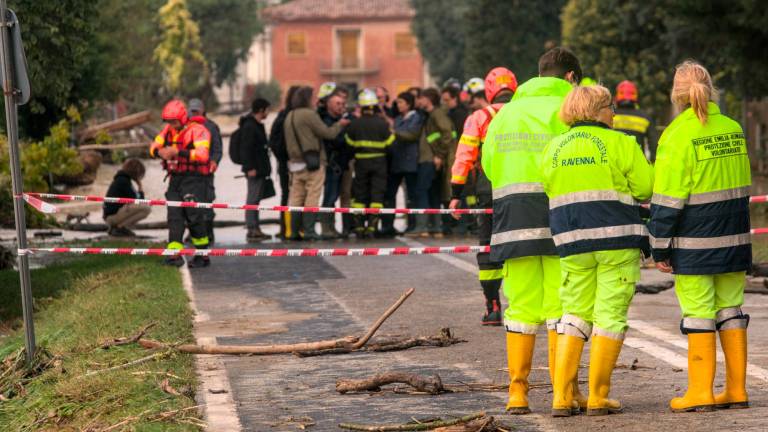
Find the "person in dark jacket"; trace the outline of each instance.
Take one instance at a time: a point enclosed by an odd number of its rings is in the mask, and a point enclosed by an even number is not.
[[[323,140],[328,161],[325,180],[322,207],[334,207],[336,202],[340,195],[343,172],[348,168],[352,153],[347,146],[344,137],[343,131],[333,139]],[[337,87],[325,98],[325,102],[322,107],[318,109],[318,113],[325,124],[331,127],[345,115],[347,102],[346,91]],[[335,213],[325,213],[320,215],[321,225],[321,238],[326,239],[334,239],[340,236],[335,227]]]
[[[270,104],[266,99],[258,98],[252,102],[251,113],[241,118],[239,124],[241,133],[240,158],[242,162],[242,171],[245,175],[247,180],[247,195],[246,204],[259,204],[263,195],[265,183],[271,174],[271,165],[267,149],[267,137],[263,122],[267,115]],[[262,240],[268,237],[260,230],[259,217],[258,211],[250,210],[245,212],[247,230],[247,241],[252,242]]]
[[[389,171],[385,201],[385,207],[392,208],[396,207],[396,196],[401,184],[405,179],[406,187],[406,202],[408,207],[415,204],[417,186],[416,182],[419,158],[419,140],[424,121],[423,117],[415,108],[415,98],[410,92],[403,92],[398,95],[395,102],[399,113],[394,122],[395,141],[389,151]],[[383,215],[382,220],[381,236],[392,236],[397,234],[394,225],[394,215]]]
[[[131,228],[150,215],[151,207],[132,204],[105,203],[103,207],[103,217],[109,228],[109,235],[118,237],[135,236]],[[144,199],[141,183],[145,173],[145,167],[139,159],[131,158],[124,162],[121,169],[115,174],[114,178],[107,191],[106,197]],[[133,182],[139,187],[134,189]]]
[[[291,86],[286,93],[284,108],[278,112],[277,116],[273,122],[269,137],[269,147],[278,163],[278,172],[280,188],[280,205],[284,206],[288,204],[290,179],[288,167],[288,156],[286,143],[284,133],[284,123],[288,114],[292,109],[292,97],[299,88],[299,86]],[[282,212],[280,220],[280,230],[279,237],[285,239],[286,237],[286,227],[290,227],[290,217],[292,216],[290,212]]]
[[[209,156],[210,174],[207,178],[208,182],[208,196],[204,198],[206,202],[213,202],[216,198],[215,193],[214,174],[217,169],[223,154],[223,144],[219,126],[213,121],[207,117],[207,113],[202,99],[192,98],[188,103],[189,117],[202,117],[202,122],[211,135],[210,150]],[[215,216],[213,209],[208,209],[206,213],[207,219],[207,227],[209,240],[209,244],[214,243],[214,232],[213,228]]]

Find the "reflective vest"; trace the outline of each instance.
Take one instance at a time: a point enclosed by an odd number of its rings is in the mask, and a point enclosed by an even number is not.
[[[156,137],[150,148],[150,156],[157,157],[157,150],[163,147],[170,146],[176,147],[179,152],[175,159],[169,161],[163,160],[163,167],[171,175],[210,175],[210,148],[211,134],[205,126],[195,121],[189,121],[181,131],[177,131],[170,126],[166,124],[163,130]]]
[[[469,176],[476,168],[480,168],[478,162],[480,158],[481,150],[490,123],[497,113],[504,105],[503,103],[497,103],[476,111],[471,114],[466,120],[463,128],[463,132],[458,142],[455,159],[451,170],[452,198],[461,198],[464,185],[466,185]],[[481,169],[477,169],[476,176],[480,182],[480,176],[483,176]]]
[[[684,111],[666,128],[660,139],[656,165],[656,176],[651,204],[651,218],[649,226],[653,256],[656,261],[670,260],[676,274],[715,274],[748,270],[751,266],[751,246],[749,204],[751,178],[750,165],[743,130],[737,122],[721,114],[716,104],[710,102],[708,108],[709,117],[706,124],[702,125],[691,108]]]
[[[572,88],[571,84],[562,79],[550,77],[537,77],[526,82],[519,87],[512,100],[503,107],[490,124],[483,147],[482,166],[492,185],[494,215],[491,242],[491,260],[497,261],[526,256],[557,255],[549,227],[548,200],[543,188],[540,167],[542,151],[552,138],[566,131],[567,127],[558,119],[558,112],[563,100]]]
[[[544,188],[549,200],[551,233],[558,252],[561,257],[582,253],[607,250],[639,248],[648,253],[648,231],[640,216],[639,202],[651,198],[653,186],[653,170],[633,137],[611,129],[603,123],[593,122],[581,122],[573,125],[570,131],[553,139],[545,149],[541,165]]]
[[[386,120],[377,115],[365,114],[351,122],[346,131],[345,138],[348,145],[354,149],[356,159],[361,159],[382,158],[386,156],[386,149],[393,143],[395,136],[390,131]]]

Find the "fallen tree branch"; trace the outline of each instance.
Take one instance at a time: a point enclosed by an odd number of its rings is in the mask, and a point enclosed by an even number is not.
[[[485,411],[450,420],[439,420],[421,423],[410,423],[398,425],[369,425],[350,423],[342,423],[338,425],[340,428],[358,431],[372,431],[376,432],[385,431],[417,431],[430,430],[442,427],[446,427],[469,422],[479,418],[485,417]]]
[[[106,372],[108,372],[126,368],[139,364],[168,355],[170,351],[163,351],[144,357],[140,358],[136,360],[109,368],[90,371],[83,375],[82,377],[87,377]]]
[[[336,391],[342,394],[349,392],[370,391],[380,391],[381,386],[396,383],[401,383],[409,385],[418,391],[424,392],[435,395],[445,391],[440,376],[436,374],[427,377],[404,372],[385,372],[377,374],[372,377],[360,380],[346,379],[339,379],[336,383]]]
[[[206,345],[186,344],[174,345],[147,339],[138,339],[138,344],[145,348],[156,349],[168,349],[186,353],[197,354],[264,355],[324,351],[333,351],[350,352],[361,349],[371,338],[380,327],[402,304],[415,290],[409,287],[401,296],[373,325],[362,338],[351,336],[339,339],[291,344],[246,346],[216,345]]]
[[[149,324],[144,327],[137,333],[130,337],[126,337],[116,338],[109,340],[103,342],[100,347],[103,349],[107,349],[111,347],[116,346],[131,344],[136,342],[144,336],[149,329],[157,325],[158,323],[154,322]]]
[[[378,342],[372,343],[356,351],[375,352],[384,352],[402,350],[420,346],[435,347],[445,347],[456,344],[466,342],[465,340],[454,337],[449,328],[443,328],[438,335],[430,336],[421,336],[413,338],[399,339],[389,339]],[[300,357],[307,357],[323,355],[344,354],[352,352],[344,348],[338,348],[340,349],[297,352],[293,353]]]

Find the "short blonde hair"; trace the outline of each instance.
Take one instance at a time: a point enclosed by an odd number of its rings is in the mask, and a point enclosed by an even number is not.
[[[612,104],[612,99],[610,91],[606,87],[599,85],[592,85],[588,86],[576,86],[566,97],[561,107],[559,114],[560,119],[567,125],[572,125],[579,121],[595,121],[601,109]]]
[[[671,94],[671,102],[679,109],[683,109],[690,105],[699,120],[702,124],[706,124],[708,117],[708,102],[717,98],[717,90],[713,85],[711,77],[706,68],[694,60],[688,60],[677,66]]]

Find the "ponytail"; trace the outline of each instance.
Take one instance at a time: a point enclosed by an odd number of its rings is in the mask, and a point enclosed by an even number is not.
[[[672,103],[679,109],[683,109],[690,106],[703,126],[708,120],[708,102],[717,97],[717,91],[714,87],[709,72],[700,64],[692,60],[688,60],[677,66],[671,97]]]

